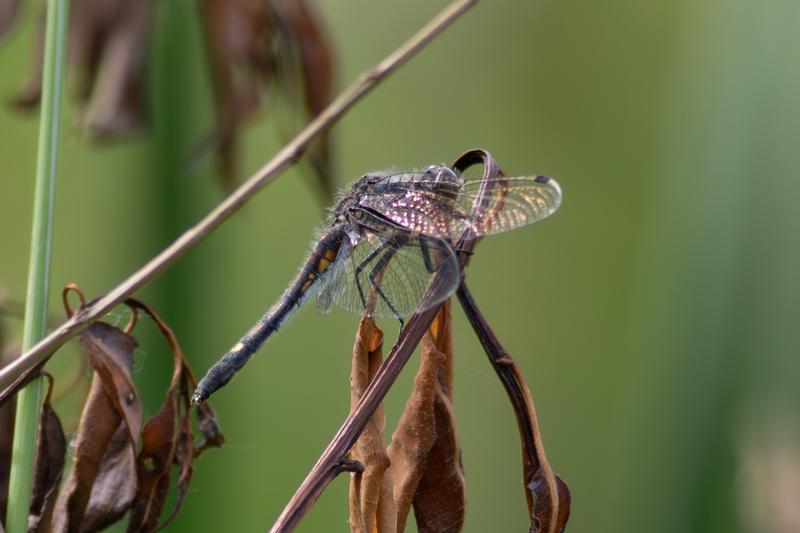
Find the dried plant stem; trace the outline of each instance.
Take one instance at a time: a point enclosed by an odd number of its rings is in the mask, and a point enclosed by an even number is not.
[[[557,533],[566,522],[569,512],[569,494],[564,494],[563,501],[561,495],[567,490],[565,485],[556,478],[546,457],[533,401],[524,379],[512,359],[497,338],[474,301],[466,283],[462,281],[456,293],[463,310],[480,341],[491,363],[502,383],[513,406],[520,434],[523,465],[523,484],[531,515],[542,526],[541,533]]]
[[[0,370],[0,389],[7,387],[15,378],[47,358],[68,340],[123,301],[159,274],[199,242],[246,203],[262,188],[276,178],[279,173],[295,162],[313,139],[329,128],[347,111],[382,80],[402,65],[472,6],[478,0],[455,0],[406,42],[372,69],[365,72],[337,97],[330,105],[311,121],[267,163],[201,220],[186,231],[171,244],[121,283],[83,309],[22,355],[18,360]]]
[[[41,110],[34,201],[31,247],[23,331],[22,350],[27,350],[46,334],[53,225],[55,188],[59,141],[62,92],[65,62],[66,38],[69,4],[68,0],[49,0],[47,4]],[[10,476],[6,528],[9,533],[27,532],[32,485],[33,466],[39,415],[43,398],[42,379],[36,379],[19,393],[17,402]]]

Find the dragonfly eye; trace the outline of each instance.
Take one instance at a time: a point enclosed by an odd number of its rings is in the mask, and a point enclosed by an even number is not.
[[[444,165],[431,165],[424,170],[425,174],[431,177],[432,181],[436,182],[455,183],[460,182],[461,177],[452,169]]]
[[[459,179],[459,175],[452,169],[450,167],[442,166],[439,171],[437,175],[437,180],[446,181],[453,181]]]
[[[450,168],[444,165],[429,165],[424,171],[425,174],[432,177],[433,181],[441,181],[452,182],[459,179],[458,174]]]

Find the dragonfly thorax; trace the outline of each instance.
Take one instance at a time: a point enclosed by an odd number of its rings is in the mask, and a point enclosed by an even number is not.
[[[415,187],[425,190],[434,190],[454,197],[458,192],[463,180],[457,172],[445,165],[432,165],[420,171],[376,171],[365,174],[353,184],[351,188],[340,196],[333,210],[333,223],[356,222],[363,206],[362,200],[370,195],[386,195],[390,198],[409,196],[409,192]]]

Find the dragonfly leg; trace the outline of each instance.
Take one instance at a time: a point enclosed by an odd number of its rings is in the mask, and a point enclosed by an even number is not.
[[[371,262],[386,249],[390,247],[391,243],[390,240],[382,243],[376,248],[359,264],[355,267],[354,272],[355,282],[363,307],[367,308],[367,302],[361,282],[360,276],[370,262]]]
[[[390,310],[400,322],[402,328],[404,323],[400,314],[396,309],[390,300],[381,289],[380,284],[377,280],[377,277],[396,253],[396,249],[391,249],[382,256],[368,276],[372,286],[389,308]]]
[[[419,240],[421,254],[423,258],[424,263],[428,273],[433,274],[436,269],[432,259],[430,255],[430,250],[427,243],[425,239],[421,238]]]

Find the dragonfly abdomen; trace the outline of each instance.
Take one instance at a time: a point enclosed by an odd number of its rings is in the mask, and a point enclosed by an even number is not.
[[[256,323],[207,373],[199,383],[193,395],[193,402],[202,402],[217,390],[229,382],[233,377],[261,347],[267,339],[279,329],[302,304],[305,300],[319,288],[326,271],[333,262],[344,237],[344,232],[341,226],[335,226],[320,237],[297,275],[284,292],[282,296]]]

